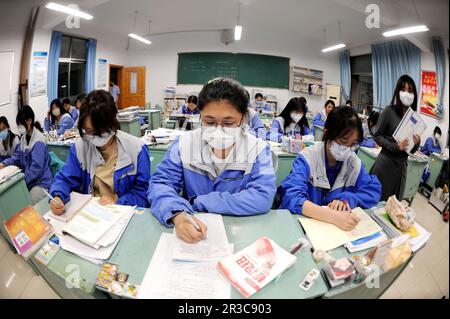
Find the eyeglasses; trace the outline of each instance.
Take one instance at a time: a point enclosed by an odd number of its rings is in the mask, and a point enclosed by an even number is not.
[[[342,146],[346,146],[350,148],[353,152],[357,151],[360,145],[357,142],[350,146],[346,145],[347,143],[340,140],[336,140],[337,143]]]
[[[242,121],[242,118],[240,121],[226,120],[224,122],[220,123],[214,120],[210,119],[202,119],[201,121],[201,125],[205,127],[216,127],[220,125],[221,126],[224,128],[236,128],[240,126]]]

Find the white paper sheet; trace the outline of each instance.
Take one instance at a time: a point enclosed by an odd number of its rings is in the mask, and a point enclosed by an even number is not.
[[[71,192],[70,196],[70,200],[65,206],[65,210],[64,214],[60,215],[56,215],[51,212],[50,213],[50,217],[61,221],[66,222],[70,221],[77,212],[92,198],[93,198],[92,195],[88,194],[82,194],[75,192]]]
[[[221,274],[217,268],[217,261],[197,262],[187,262],[173,261],[171,253],[173,249],[173,234],[163,232],[159,241],[138,293],[138,298],[143,299],[230,299],[231,287],[229,283]]]
[[[201,213],[199,214],[195,214],[195,217],[201,220],[207,227],[207,238],[201,240],[193,244],[184,242],[183,240],[177,237],[175,227],[173,231],[173,239],[174,243],[173,248],[173,259],[181,261],[202,261],[215,260],[221,257],[227,256],[231,254],[228,239],[221,214]]]

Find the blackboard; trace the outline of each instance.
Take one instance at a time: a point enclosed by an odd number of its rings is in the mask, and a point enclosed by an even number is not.
[[[194,53],[178,53],[178,67],[177,84],[205,84],[210,80],[219,77],[227,77],[232,78],[247,86],[287,89],[289,88],[289,58],[274,56],[257,54],[235,53],[207,52],[198,52]]]

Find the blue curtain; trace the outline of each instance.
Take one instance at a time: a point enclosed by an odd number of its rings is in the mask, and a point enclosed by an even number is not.
[[[62,33],[55,31],[53,31],[51,39],[50,49],[48,63],[47,88],[47,94],[49,102],[58,97],[58,71],[60,54],[62,39]]]
[[[436,108],[436,112],[439,117],[443,119],[443,100],[445,81],[445,53],[441,38],[439,37],[433,37],[432,42],[432,46],[435,58],[436,68],[436,72],[438,92],[438,102]]]
[[[93,39],[89,39],[87,43],[87,48],[86,69],[86,78],[85,85],[86,93],[88,93],[94,90],[95,84],[95,76],[96,54],[96,50],[97,40]]]
[[[420,86],[420,75],[421,57],[420,50],[413,44],[407,40],[398,40],[395,41],[372,45],[372,58],[373,80],[373,95],[374,105],[382,109],[390,104],[395,86],[400,76],[406,74],[412,77],[418,89]]]
[[[343,101],[342,106],[346,101],[350,99],[351,83],[351,73],[350,58],[350,54],[349,50],[345,50],[339,53],[340,65],[340,75],[342,90]]]

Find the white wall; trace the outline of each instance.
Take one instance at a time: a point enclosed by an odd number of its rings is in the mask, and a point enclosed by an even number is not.
[[[291,58],[290,65],[302,66],[324,70],[324,83],[340,84],[339,62],[337,53],[332,53],[328,55],[322,55],[318,46],[314,46],[309,43],[305,44],[296,39],[284,39],[276,35],[265,34],[261,35],[245,35],[240,42],[226,46],[220,42],[220,32],[196,32],[155,36],[151,45],[147,47],[132,40],[126,65],[133,66],[146,66],[146,102],[162,104],[164,95],[163,90],[166,86],[177,86],[177,93],[188,93],[194,91],[200,91],[201,85],[176,85],[177,77],[177,53],[182,52],[193,52],[204,51],[254,53],[282,56]],[[302,95],[292,93],[287,90],[265,88],[261,88],[265,94],[273,94],[277,96],[279,107],[283,108],[291,97]],[[309,107],[314,112],[322,109],[325,97],[303,95],[307,98]],[[252,93],[252,87],[247,87],[248,91]]]

